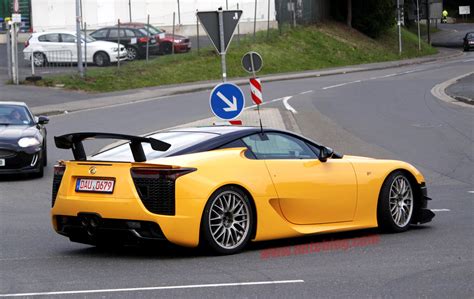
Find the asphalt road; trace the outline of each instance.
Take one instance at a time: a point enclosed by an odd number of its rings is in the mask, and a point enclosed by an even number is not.
[[[72,243],[52,231],[49,215],[51,191],[51,165],[44,178],[35,180],[15,179],[0,182],[0,294],[19,294],[42,295],[46,297],[88,298],[220,297],[384,297],[473,298],[473,223],[472,218],[474,189],[473,170],[473,143],[474,113],[472,109],[445,103],[432,96],[429,90],[436,84],[472,71],[474,65],[473,52],[461,57],[445,61],[405,67],[316,78],[267,83],[264,87],[265,101],[290,96],[287,102],[277,101],[262,107],[278,107],[287,121],[293,119],[304,134],[343,153],[405,160],[417,166],[427,178],[429,194],[433,199],[429,207],[438,210],[433,222],[401,234],[380,234],[375,230],[318,236],[253,244],[241,254],[223,257],[206,256],[195,250],[166,245],[144,248],[129,248],[118,250],[102,250],[84,245]],[[208,107],[208,90],[132,104],[77,112],[52,117],[49,127],[49,161],[72,158],[70,152],[53,148],[52,136],[75,131],[95,130],[139,134],[212,116]],[[371,234],[370,243],[363,246],[334,246],[327,250],[286,256],[265,258],[270,251],[282,254],[299,246],[327,244],[329,240],[338,240],[340,244],[357,244],[353,240]],[[93,150],[101,145],[97,144],[86,149]]]

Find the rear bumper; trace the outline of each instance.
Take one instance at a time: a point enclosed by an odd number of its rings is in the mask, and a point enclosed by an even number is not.
[[[182,53],[187,52],[191,50],[191,43],[185,43],[181,44],[174,44],[175,52],[180,53]]]
[[[128,245],[136,245],[153,242],[162,241],[167,241],[159,225],[153,222],[122,219],[113,219],[103,218],[99,215],[94,213],[81,213],[76,216],[65,216],[59,215],[54,217],[53,221],[56,222],[57,232],[62,235],[68,237],[71,241],[76,242],[94,245],[116,243]]]

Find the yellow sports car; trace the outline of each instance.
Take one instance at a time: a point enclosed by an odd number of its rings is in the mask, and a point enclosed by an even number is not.
[[[54,171],[51,214],[54,230],[76,242],[98,245],[114,242],[132,244],[158,240],[167,240],[175,244],[191,247],[202,245],[220,254],[231,254],[242,250],[248,242],[377,227],[390,232],[406,231],[410,225],[428,222],[435,216],[427,207],[427,193],[423,175],[410,164],[401,161],[383,160],[337,154],[331,149],[291,132],[255,127],[216,126],[178,129],[163,131],[144,137],[104,133],[76,133],[55,137],[56,147],[73,150],[74,160],[59,162]],[[84,151],[83,140],[98,138],[120,139],[127,141],[88,157]]]

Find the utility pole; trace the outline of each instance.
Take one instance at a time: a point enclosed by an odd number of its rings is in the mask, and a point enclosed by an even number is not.
[[[426,14],[427,32],[428,44],[432,45],[431,44],[430,29],[430,5],[429,0],[426,0]]]
[[[417,19],[418,35],[418,46],[420,52],[421,50],[421,40],[420,27],[420,23],[419,6],[419,0],[416,0],[417,8]]]
[[[81,78],[85,77],[84,76],[82,49],[81,40],[82,42],[81,35],[81,12],[80,1],[76,0],[76,34],[77,54],[77,61],[78,71]]]
[[[132,18],[131,5],[131,0],[128,1],[129,9],[129,21],[132,22]]]
[[[397,0],[397,23],[398,29],[399,47],[399,55],[403,54],[402,53],[402,46],[401,29],[401,17],[400,4],[400,0]]]

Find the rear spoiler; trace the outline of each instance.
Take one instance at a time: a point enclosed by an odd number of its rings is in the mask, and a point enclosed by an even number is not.
[[[75,160],[83,161],[87,160],[87,158],[82,141],[86,139],[112,139],[129,140],[129,143],[135,162],[143,162],[147,160],[141,143],[149,143],[154,151],[165,151],[169,149],[171,145],[165,142],[152,138],[120,134],[91,132],[82,132],[80,133],[72,133],[54,137],[56,147],[62,149],[72,149],[73,155]]]

